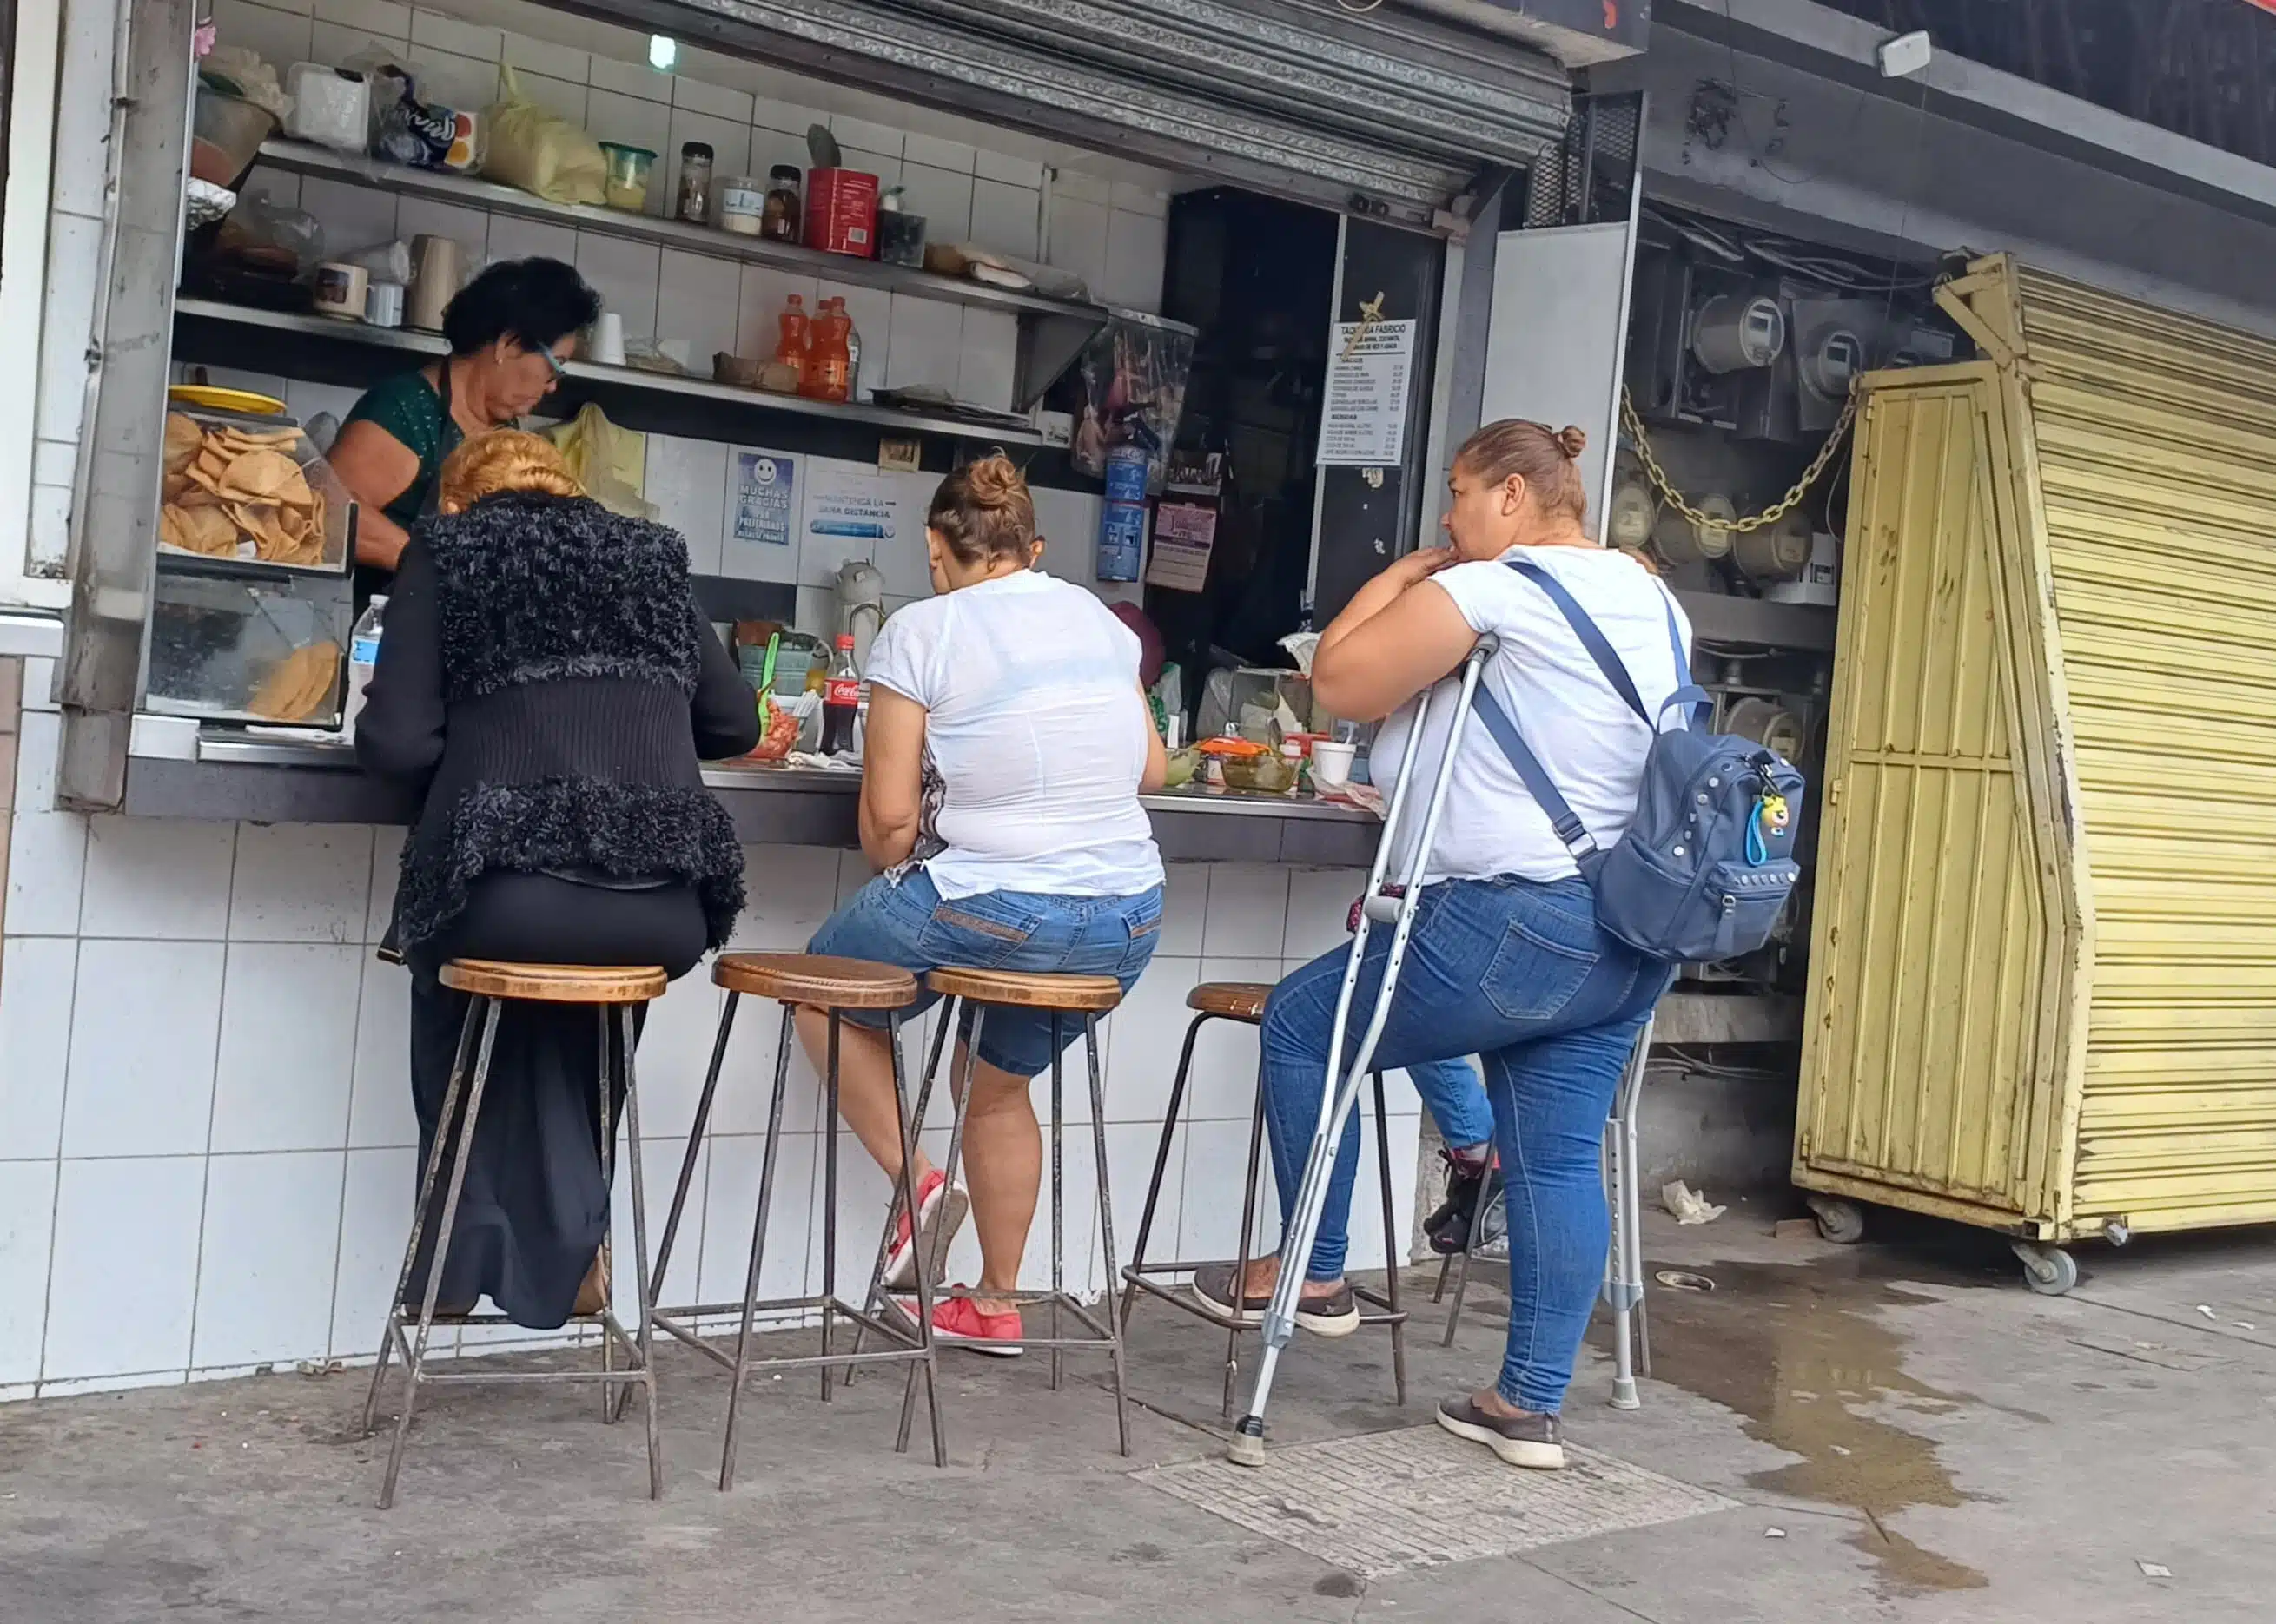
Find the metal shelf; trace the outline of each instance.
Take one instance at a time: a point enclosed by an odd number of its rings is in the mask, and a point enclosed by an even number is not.
[[[368,185],[395,193],[732,261],[814,275],[823,280],[886,290],[983,308],[1078,320],[1095,330],[1117,313],[1104,306],[989,286],[982,283],[732,232],[672,219],[603,207],[558,204],[498,183],[401,165],[298,142],[271,139],[260,147],[260,162],[302,175]]]
[[[907,412],[869,404],[832,403],[741,389],[703,379],[573,360],[564,369],[568,379],[597,387],[641,394],[690,397],[755,412],[854,422],[913,434],[929,434],[1001,445],[1043,446],[1050,442],[1032,427]],[[386,329],[333,317],[279,312],[186,297],[175,299],[176,317],[209,321],[258,331],[291,334],[367,348],[433,356],[444,353],[448,347],[439,335],[407,329]]]

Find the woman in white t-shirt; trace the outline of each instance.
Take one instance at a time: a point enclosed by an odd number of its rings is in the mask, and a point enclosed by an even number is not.
[[[1375,1058],[1386,1069],[1475,1053],[1483,1062],[1506,1193],[1513,1303],[1507,1351],[1498,1384],[1440,1407],[1440,1424],[1521,1467],[1561,1467],[1558,1413],[1604,1268],[1610,1232],[1597,1155],[1618,1079],[1643,1021],[1667,985],[1670,972],[1597,928],[1589,889],[1543,812],[1481,723],[1463,728],[1401,974]],[[1651,732],[1614,691],[1544,588],[1509,564],[1519,558],[1551,576],[1600,627],[1643,695],[1662,697],[1690,683],[1670,638],[1671,613],[1688,647],[1688,630],[1659,582],[1634,559],[1600,547],[1586,534],[1581,429],[1506,420],[1481,428],[1456,455],[1445,526],[1451,546],[1405,556],[1362,588],[1324,632],[1314,662],[1314,696],[1329,711],[1352,719],[1381,719],[1455,671],[1483,635],[1498,640],[1482,676],[1601,849],[1618,840],[1633,817]],[[1290,975],[1275,988],[1262,1026],[1267,1121],[1284,1212],[1293,1201],[1326,1087],[1330,1026],[1349,950],[1344,948]],[[1359,1135],[1347,1133],[1300,1302],[1298,1324],[1327,1334],[1347,1334],[1358,1322],[1343,1257]],[[1267,1303],[1283,1260],[1268,1257],[1236,1282],[1230,1266],[1197,1272],[1193,1289],[1213,1308],[1256,1315]],[[1392,933],[1371,934],[1353,1004],[1361,1015],[1373,1008]],[[1370,755],[1373,777],[1388,784],[1409,742],[1403,721],[1385,724]],[[1418,782],[1444,757],[1444,732],[1422,741]]]
[[[1157,942],[1163,869],[1139,796],[1162,786],[1167,762],[1139,683],[1140,642],[1092,593],[1042,573],[1032,499],[1022,475],[1000,454],[978,460],[944,479],[928,511],[927,548],[936,597],[904,607],[885,622],[871,649],[859,834],[864,853],[883,872],[823,925],[808,950],[900,965],[918,973],[945,966],[1116,976],[1127,991]],[[1028,1085],[1083,1029],[1062,1020],[1055,1049],[1049,1012],[996,1008],[984,1017],[962,1150],[970,1197],[917,1154],[917,1220],[903,1215],[887,1261],[887,1284],[913,1287],[920,1239],[929,1258],[971,1211],[983,1258],[978,1295],[936,1303],[936,1333],[989,1352],[1018,1353],[1022,1326],[1012,1295],[1040,1189],[1041,1137]],[[841,1033],[841,1109],[846,1122],[891,1180],[900,1172],[899,1128],[884,1013],[846,1012]],[[800,1010],[800,1038],[818,1069],[826,1062],[827,1017]]]

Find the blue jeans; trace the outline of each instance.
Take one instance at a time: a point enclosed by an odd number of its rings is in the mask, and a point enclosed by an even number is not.
[[[1494,1137],[1494,1119],[1491,1102],[1477,1069],[1463,1058],[1415,1063],[1404,1069],[1437,1126],[1443,1143],[1449,1148],[1465,1148],[1487,1143]],[[1316,1241],[1315,1257],[1320,1250]]]
[[[1605,1265],[1610,1222],[1600,1175],[1600,1147],[1620,1076],[1643,1022],[1669,982],[1666,965],[1637,954],[1597,927],[1589,890],[1579,879],[1545,884],[1506,878],[1441,882],[1422,891],[1400,978],[1374,1059],[1379,1068],[1413,1070],[1419,1063],[1475,1053],[1482,1058],[1508,1197],[1512,1316],[1499,1393],[1506,1401],[1539,1413],[1559,1409]],[[1349,948],[1331,952],[1282,979],[1267,1005],[1262,1032],[1267,1127],[1284,1213],[1294,1204],[1326,1088],[1328,1038]],[[1345,1134],[1307,1277],[1339,1279],[1360,1136]],[[1348,1045],[1354,1046],[1379,988],[1392,932],[1371,933],[1354,1000]]]
[[[927,874],[918,868],[896,885],[882,875],[873,879],[823,925],[808,946],[810,953],[847,956],[907,968],[921,977],[918,1000],[899,1014],[905,1019],[926,1009],[938,997],[921,986],[924,971],[945,967],[1115,976],[1127,993],[1149,960],[1159,940],[1161,888],[1132,895],[1101,897],[996,892],[944,901]],[[1014,1076],[1035,1077],[1084,1031],[1080,1017],[1060,1016],[1056,1044],[1051,1012],[991,1007],[980,1023],[979,1059]],[[846,1020],[883,1029],[886,1012],[848,1010]],[[960,1023],[960,1036],[969,1037],[974,1014],[967,1007]]]

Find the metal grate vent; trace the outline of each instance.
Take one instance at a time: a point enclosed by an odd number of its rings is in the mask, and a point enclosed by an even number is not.
[[[1157,1468],[1139,1475],[1142,1481],[1245,1528],[1374,1580],[1410,1569],[1496,1556],[1732,1509],[1737,1501],[1567,1443],[1568,1469],[1559,1474],[1521,1471],[1433,1425],[1276,1449],[1261,1469],[1210,1459]]]

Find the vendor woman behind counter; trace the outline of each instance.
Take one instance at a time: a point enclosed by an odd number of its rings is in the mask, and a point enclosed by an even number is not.
[[[329,453],[332,470],[360,505],[356,544],[355,596],[359,606],[376,592],[386,592],[413,523],[435,511],[439,470],[461,441],[516,422],[551,393],[574,349],[577,332],[597,319],[600,300],[571,266],[553,259],[532,258],[491,265],[460,291],[444,309],[444,333],[451,350],[445,358],[375,385],[358,400]]]

